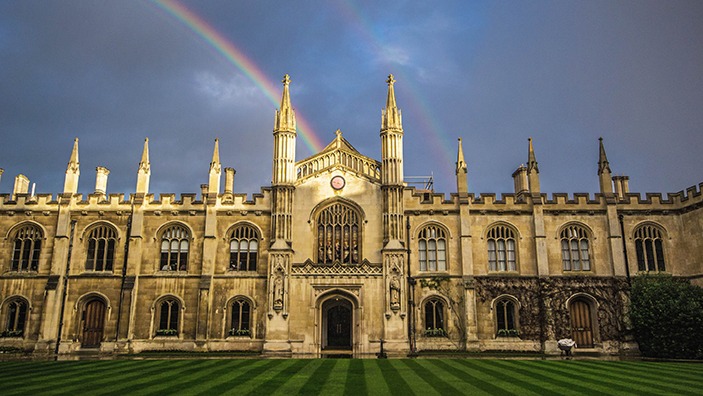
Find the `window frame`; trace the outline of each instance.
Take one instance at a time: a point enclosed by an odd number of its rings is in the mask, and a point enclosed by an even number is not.
[[[446,272],[449,270],[448,261],[448,233],[445,227],[436,223],[432,223],[423,226],[418,230],[417,234],[418,243],[417,247],[419,270],[421,272]]]
[[[592,244],[592,236],[590,231],[585,225],[578,223],[570,223],[563,226],[559,233],[559,240],[561,255],[563,272],[592,272],[594,267],[593,263]],[[584,251],[587,253],[584,260]],[[584,241],[586,245],[584,250]],[[576,259],[573,258],[576,254]]]
[[[86,233],[87,244],[86,249],[86,255],[85,270],[95,272],[112,272],[114,268],[118,237],[117,231],[112,225],[105,223],[101,223],[91,227]],[[98,262],[100,262],[100,269],[98,269]]]
[[[160,234],[159,243],[160,256],[158,270],[166,272],[187,272],[190,253],[193,239],[191,229],[182,223],[171,223],[164,226]],[[182,250],[185,244],[185,251]]]
[[[39,225],[30,222],[18,225],[13,231],[12,244],[12,252],[10,262],[10,272],[38,272],[40,263],[41,251],[44,239],[44,231]]]
[[[422,303],[423,317],[423,335],[429,337],[442,337],[447,335],[446,320],[446,302],[441,298],[437,296],[432,296],[425,299],[426,300]]]
[[[503,223],[489,225],[486,232],[486,238],[488,261],[488,271],[493,273],[500,272],[518,272],[519,268],[517,234],[517,230],[511,225]]]
[[[229,260],[228,271],[257,271],[258,263],[260,257],[261,235],[258,228],[248,223],[242,223],[234,225],[229,233],[228,242]],[[247,244],[244,252],[242,248],[242,242]],[[235,251],[233,246],[236,242],[237,247]],[[252,242],[257,246],[252,249]],[[242,261],[242,255],[244,255],[244,261]]]
[[[645,223],[637,226],[634,230],[632,236],[635,248],[635,255],[637,263],[637,268],[639,272],[666,272],[666,258],[664,246],[664,242],[666,233],[664,229],[658,225],[653,223]]]
[[[238,296],[232,299],[231,299],[227,306],[230,309],[228,327],[228,336],[243,337],[253,338],[253,329],[254,305],[251,299],[242,296]],[[245,306],[248,312],[244,313],[244,308]]]
[[[338,262],[344,265],[359,265],[362,261],[362,247],[363,235],[362,231],[363,217],[359,210],[343,201],[336,201],[320,209],[315,216],[315,262],[319,264],[330,265]]]
[[[155,317],[155,336],[179,336],[181,333],[180,324],[181,326],[181,318],[182,302],[174,296],[168,296],[157,300],[156,305],[157,311]]]
[[[512,296],[508,295],[504,295],[496,298],[493,303],[493,309],[494,313],[493,317],[495,322],[495,337],[518,337],[520,328],[519,323],[519,315],[520,303]]]
[[[0,337],[9,337],[24,338],[26,334],[26,330],[29,318],[29,313],[31,310],[29,303],[25,298],[17,296],[13,296],[8,298],[3,305],[3,325]]]

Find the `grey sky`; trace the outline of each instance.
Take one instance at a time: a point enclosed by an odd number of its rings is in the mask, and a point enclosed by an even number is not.
[[[277,85],[284,73],[292,75],[291,96],[298,115],[308,120],[324,145],[331,141],[337,128],[363,154],[380,159],[380,114],[385,102],[387,74],[395,73],[398,104],[404,114],[406,175],[434,174],[438,193],[455,191],[454,170],[457,137],[463,137],[471,192],[512,192],[511,173],[527,158],[527,138],[533,136],[544,192],[597,192],[597,138],[603,135],[613,173],[629,175],[633,192],[677,191],[702,181],[703,110],[703,1],[504,1],[498,2],[428,1],[195,1],[182,3],[228,39]],[[222,164],[237,169],[235,191],[252,194],[270,182],[274,105],[245,73],[183,24],[154,3],[147,1],[0,1],[0,168],[4,168],[0,193],[9,193],[16,174],[26,174],[41,193],[60,193],[73,138],[80,137],[81,193],[93,191],[96,165],[111,169],[107,192],[133,192],[143,139],[149,136],[152,166],[151,192],[197,192],[205,182],[214,139],[219,136]],[[313,154],[298,139],[297,160]]]

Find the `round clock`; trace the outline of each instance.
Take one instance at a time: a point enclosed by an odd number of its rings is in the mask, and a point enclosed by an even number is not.
[[[331,179],[330,183],[333,189],[337,190],[341,190],[345,185],[345,179],[341,176],[336,176]]]

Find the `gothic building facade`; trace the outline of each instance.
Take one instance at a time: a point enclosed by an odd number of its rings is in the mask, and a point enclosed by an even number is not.
[[[540,191],[539,169],[531,140],[526,164],[513,173],[515,193],[501,196],[468,192],[467,167],[459,140],[456,167],[456,192],[448,196],[410,187],[403,176],[403,127],[391,75],[380,128],[381,162],[361,154],[339,133],[322,152],[295,162],[296,120],[285,76],[281,105],[275,116],[272,184],[250,199],[233,191],[234,169],[221,167],[216,140],[207,183],[199,194],[154,194],[149,191],[150,167],[147,139],[138,169],[136,192],[130,195],[105,193],[109,171],[98,166],[95,192],[86,196],[77,193],[79,173],[78,142],[74,143],[61,195],[30,195],[28,178],[18,174],[12,194],[0,194],[0,345],[43,353],[74,353],[85,350],[107,353],[133,353],[149,350],[242,351],[313,357],[328,354],[373,355],[381,350],[400,355],[433,350],[557,352],[557,339],[573,338],[581,349],[604,353],[636,352],[627,321],[630,279],[643,273],[663,272],[700,282],[703,251],[703,198],[699,186],[674,194],[630,194],[627,176],[612,177],[602,140],[599,155],[599,194],[545,194]]]

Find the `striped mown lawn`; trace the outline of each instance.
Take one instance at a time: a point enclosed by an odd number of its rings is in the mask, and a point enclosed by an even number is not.
[[[202,359],[198,360],[131,360],[42,362],[34,361],[0,362],[0,395],[41,395],[64,394],[78,395],[129,394],[149,395],[192,394],[256,394],[260,395],[281,394],[344,394],[349,395],[372,394],[427,395],[480,394],[559,395],[574,394],[703,395],[703,364],[626,361],[562,360],[412,359],[365,360],[353,359],[243,359],[221,360]]]

